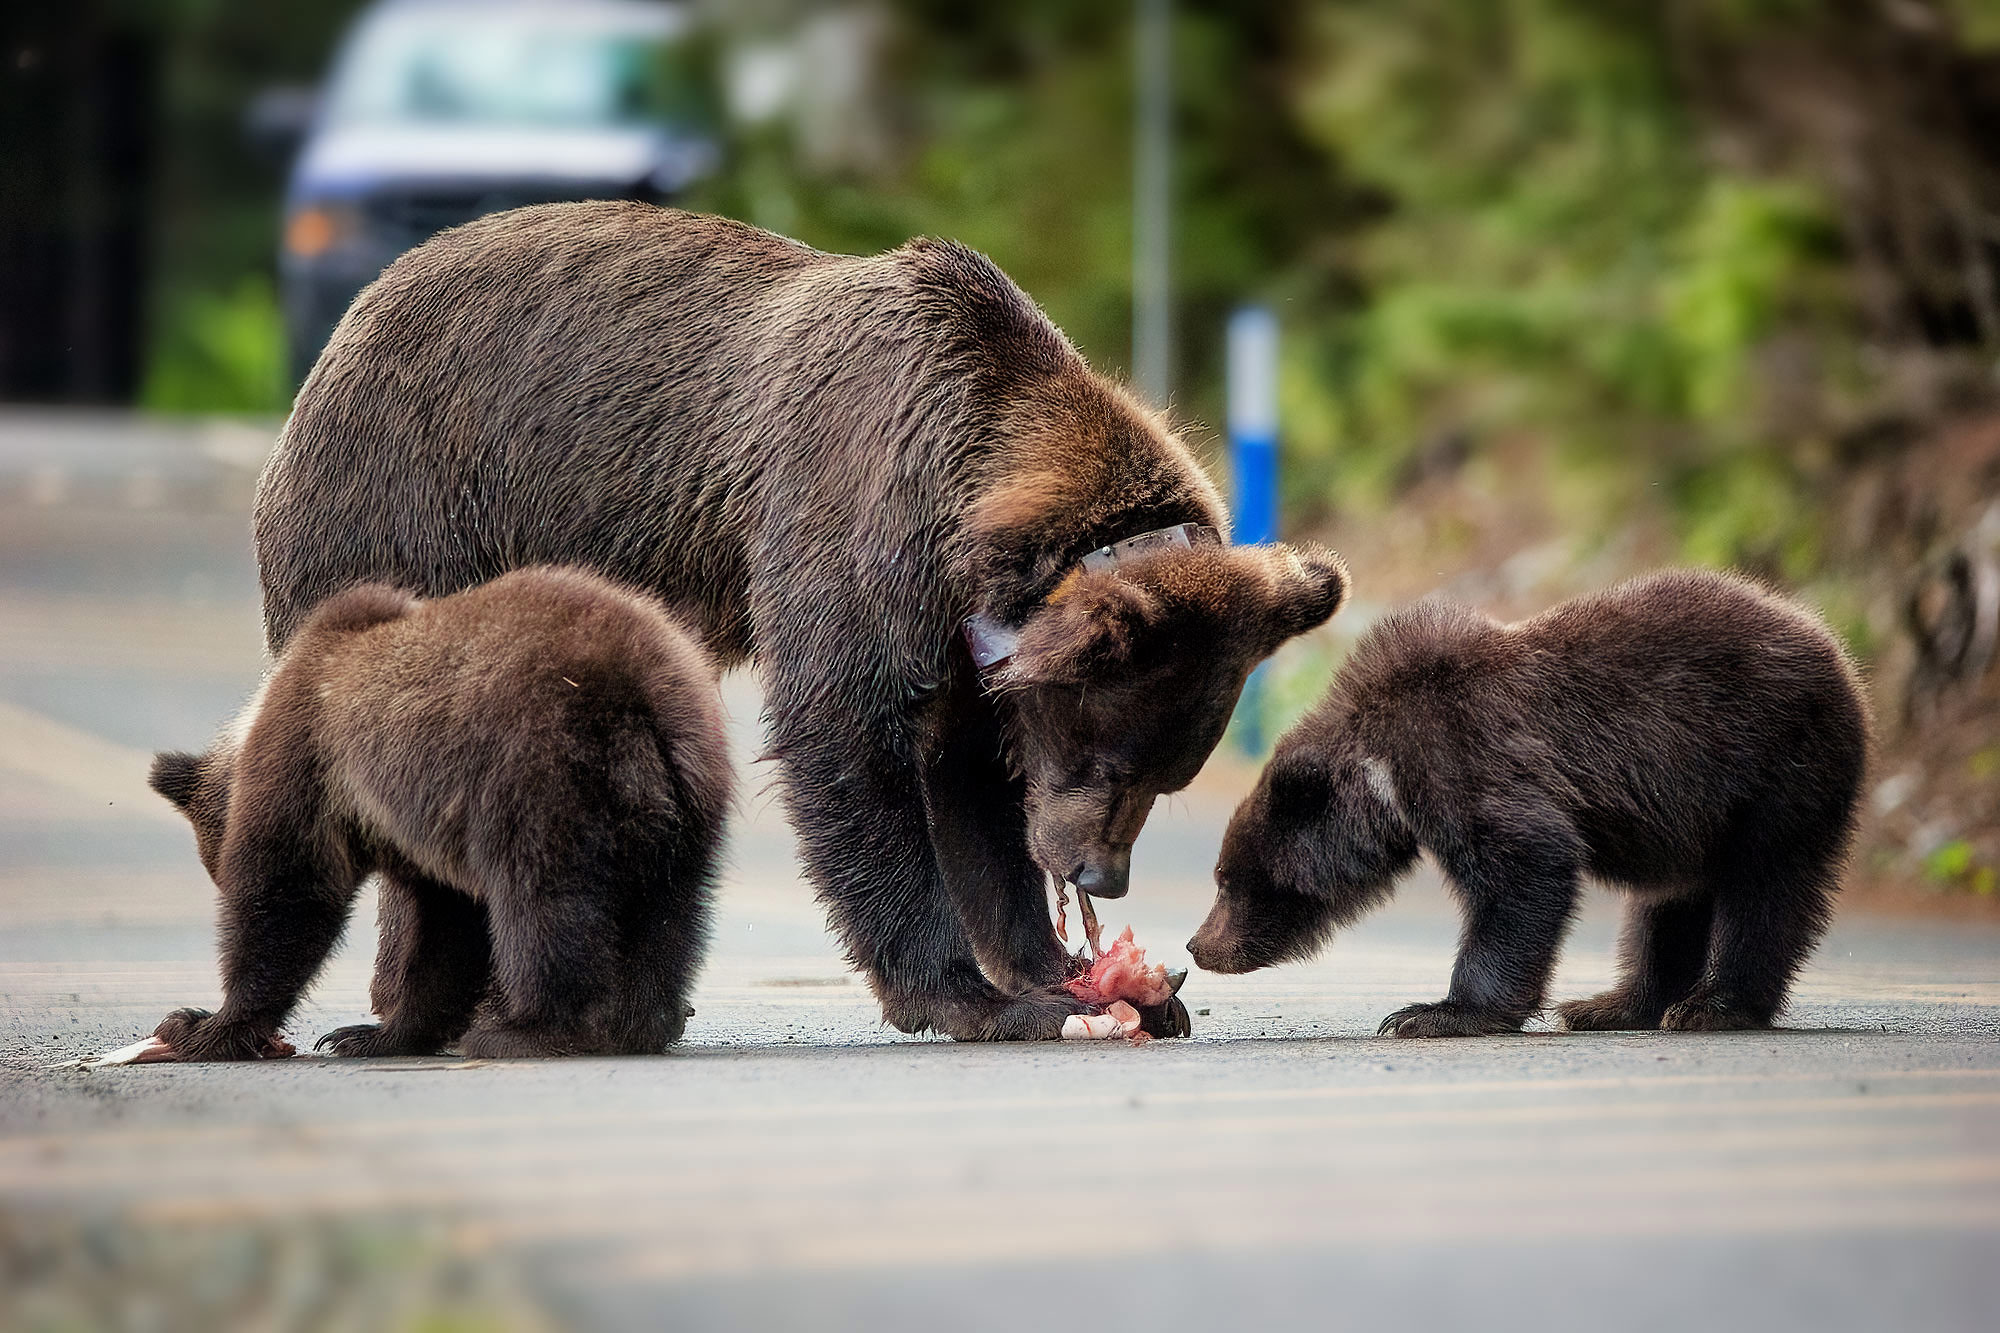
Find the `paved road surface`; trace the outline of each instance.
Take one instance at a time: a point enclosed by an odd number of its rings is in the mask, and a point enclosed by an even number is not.
[[[685,1048],[661,1059],[511,1064],[432,1060],[51,1072],[45,1065],[131,1040],[173,1005],[215,1001],[210,892],[183,827],[141,784],[147,749],[201,743],[253,685],[260,663],[241,433],[138,434],[113,421],[0,418],[0,1326],[221,1327],[227,1317],[303,1326],[387,1327],[426,1311],[468,1310],[466,1327],[1042,1328],[1105,1318],[1142,1327],[1992,1329],[2000,1287],[2000,931],[1845,916],[1801,983],[1789,1030],[1770,1034],[1563,1036],[1401,1044],[1371,1037],[1381,1014],[1443,991],[1456,924],[1435,882],[1422,880],[1311,966],[1187,983],[1199,1036],[1141,1047],[968,1047],[888,1033],[824,934],[763,771],[750,765],[715,944]],[[1148,827],[1125,905],[1142,941],[1174,956],[1206,905],[1205,871],[1242,772],[1220,763]],[[307,1037],[366,1016],[367,903],[294,1029]],[[1578,927],[1555,989],[1586,994],[1610,977],[1612,915],[1599,899]],[[755,690],[730,680],[738,757],[755,753]]]

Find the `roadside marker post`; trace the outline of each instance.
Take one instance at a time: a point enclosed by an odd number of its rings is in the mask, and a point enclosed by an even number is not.
[[[1238,544],[1263,544],[1278,537],[1278,327],[1274,314],[1267,307],[1252,305],[1235,310],[1227,326],[1227,418],[1231,460],[1234,540]],[[1263,716],[1267,663],[1256,668],[1247,682],[1236,712],[1238,745],[1246,756],[1257,757],[1264,750]]]

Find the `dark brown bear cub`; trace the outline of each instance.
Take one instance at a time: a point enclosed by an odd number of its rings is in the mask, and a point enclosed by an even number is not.
[[[301,627],[245,716],[204,755],[160,754],[151,784],[187,814],[221,896],[220,938],[224,1001],[218,1013],[183,1008],[158,1026],[152,1059],[231,1060],[287,1051],[276,1036],[342,931],[361,882],[380,873],[380,944],[371,997],[381,1024],[342,1028],[320,1042],[341,1055],[431,1055],[456,1042],[467,1057],[658,1052],[680,1036],[709,921],[712,871],[732,789],[714,674],[707,656],[651,602],[582,571],[532,567],[430,602],[378,585],[358,585],[327,600]]]
[[[1385,899],[1421,849],[1431,851],[1458,895],[1466,922],[1447,998],[1398,1010],[1380,1029],[1401,1036],[1460,1036],[1514,1031],[1543,1007],[1545,987],[1585,874],[1630,892],[1618,988],[1559,1008],[1568,1028],[1716,1030],[1768,1026],[1783,1006],[1791,980],[1825,928],[1851,834],[1868,748],[1869,716],[1853,664],[1817,617],[1743,580],[1713,572],[1673,571],[1647,576],[1510,626],[1453,603],[1427,602],[1386,618],[1364,636],[1319,706],[1285,737],[1228,829],[1217,869],[1218,900],[1188,948],[1200,967],[1237,973],[1312,954],[1340,927]]]

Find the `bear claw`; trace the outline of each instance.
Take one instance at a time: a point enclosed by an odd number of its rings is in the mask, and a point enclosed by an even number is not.
[[[1184,1003],[1176,996],[1170,996],[1165,1004],[1158,1006],[1137,1006],[1141,1021],[1141,1031],[1154,1038],[1182,1038],[1191,1036],[1192,1030],[1191,1016]]]

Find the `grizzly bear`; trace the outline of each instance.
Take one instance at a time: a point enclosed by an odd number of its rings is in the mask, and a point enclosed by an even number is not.
[[[1220,737],[1249,670],[1280,643],[1333,615],[1348,585],[1339,560],[1317,549],[1227,546],[1219,496],[1194,457],[1158,416],[1094,373],[1059,331],[989,260],[956,244],[920,239],[879,257],[834,256],[738,223],[649,205],[614,202],[540,206],[494,215],[444,233],[400,259],[355,301],[303,386],[260,484],[254,527],[270,647],[281,650],[317,603],[355,582],[380,581],[436,597],[537,561],[585,565],[661,598],[724,666],[754,659],[764,684],[769,745],[808,874],[853,964],[864,970],[890,1024],[968,1039],[1053,1039],[1082,1004],[1063,988],[1067,959],[1051,923],[1047,875],[1107,898],[1126,892],[1130,850],[1155,798],[1189,783]]]
[[[732,789],[714,670],[702,650],[652,602],[582,571],[532,567],[432,602],[380,585],[356,585],[327,600],[297,630],[254,703],[206,754],[159,754],[150,781],[192,821],[201,858],[220,889],[223,1004],[217,1013],[183,1008],[158,1026],[151,1059],[234,1060],[290,1052],[276,1036],[342,931],[361,882],[379,873],[380,941],[371,999],[381,1024],[341,1028],[320,1041],[339,1055],[427,1055],[456,1043],[468,1058],[658,1052],[680,1037],[708,929],[713,870]]]
[[[1361,639],[1320,705],[1284,737],[1228,828],[1217,868],[1218,899],[1188,948],[1200,967],[1237,973],[1312,954],[1340,927],[1390,896],[1396,878],[1423,849],[1435,856],[1464,911],[1463,937],[1446,999],[1390,1014],[1380,1031],[1408,1037],[1511,1033],[1538,1011],[1585,874],[1629,893],[1617,988],[1558,1009],[1569,1029],[1718,1030],[1768,1026],[1783,1006],[1791,980],[1827,925],[1853,826],[1871,726],[1857,672],[1837,641],[1814,615],[1738,577],[1698,570],[1649,575],[1509,626],[1451,602],[1430,601],[1384,618]]]

